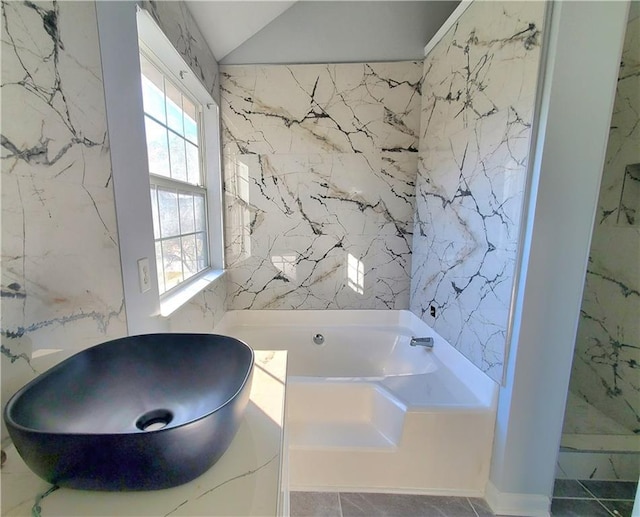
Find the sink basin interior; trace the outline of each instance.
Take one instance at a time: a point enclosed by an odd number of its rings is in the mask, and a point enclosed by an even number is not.
[[[226,449],[234,435],[248,400],[253,364],[253,351],[245,344],[231,337],[206,334],[152,334],[118,339],[84,350],[49,370],[20,390],[8,403],[4,414],[9,432],[19,452],[34,472],[51,482],[78,488],[117,489],[146,489],[163,488],[188,481],[211,466]]]

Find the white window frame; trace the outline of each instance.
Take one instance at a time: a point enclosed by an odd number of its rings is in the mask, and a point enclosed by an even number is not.
[[[177,85],[186,91],[187,95],[202,106],[201,120],[200,149],[202,160],[204,184],[207,192],[207,217],[209,260],[209,267],[177,285],[160,296],[160,312],[162,316],[168,316],[223,274],[224,268],[223,216],[219,108],[217,104],[146,10],[137,8],[137,20],[140,51],[170,79]],[[154,174],[153,182],[160,185],[165,182]],[[157,283],[157,277],[152,280]]]

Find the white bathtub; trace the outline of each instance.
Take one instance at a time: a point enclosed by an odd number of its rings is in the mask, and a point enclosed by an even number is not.
[[[428,326],[408,311],[229,311],[214,331],[242,339],[255,349],[286,349],[289,353],[287,389],[287,430],[290,459],[290,487],[294,490],[347,490],[469,495],[482,495],[488,476],[495,415],[496,385]],[[434,338],[433,350],[408,345],[412,336]],[[324,337],[322,344],[317,344],[313,337],[320,334]]]

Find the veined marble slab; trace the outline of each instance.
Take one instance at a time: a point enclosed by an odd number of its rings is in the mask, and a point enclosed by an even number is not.
[[[2,319],[0,332],[2,339],[2,401],[37,374],[64,357],[96,343],[125,336],[126,328],[109,150],[95,7],[94,2],[2,2],[2,11],[2,126],[1,130],[2,158]]]
[[[7,517],[28,515],[40,517],[103,516],[112,515],[137,517],[148,516],[281,516],[281,473],[284,450],[283,438],[287,351],[257,351],[249,405],[237,434],[222,458],[207,472],[189,483],[169,489],[143,492],[105,492],[64,489],[48,484],[31,472],[12,446],[7,450],[8,458],[0,473],[2,484],[2,515]]]
[[[573,362],[570,389],[583,397],[604,414],[631,430],[640,433],[640,387],[638,369],[640,362],[640,222],[635,215],[634,208],[640,200],[637,182],[628,171],[640,162],[640,3],[632,1],[624,44],[608,143],[586,277]]]
[[[413,239],[411,309],[492,378],[500,382],[504,366],[506,329],[512,289],[535,98],[545,4],[541,2],[474,2],[424,60],[424,71],[415,220]]]
[[[277,66],[229,66],[221,68],[228,281],[229,309],[402,309],[408,307],[411,263],[411,237],[415,186],[420,99],[421,64],[414,62]]]

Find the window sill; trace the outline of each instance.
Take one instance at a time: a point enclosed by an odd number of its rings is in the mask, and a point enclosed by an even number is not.
[[[164,317],[168,317],[215,281],[223,276],[225,270],[211,270],[194,279],[161,300],[160,303],[160,314]]]

